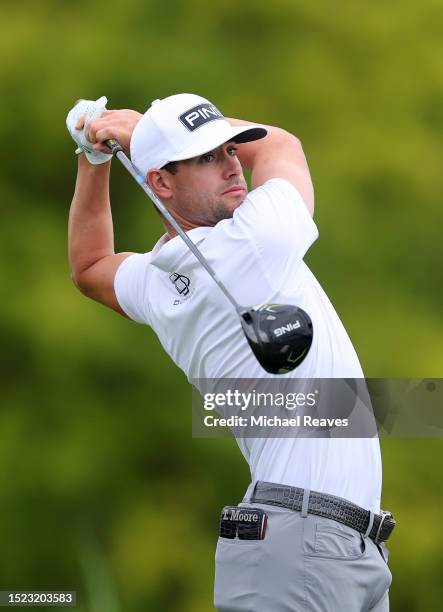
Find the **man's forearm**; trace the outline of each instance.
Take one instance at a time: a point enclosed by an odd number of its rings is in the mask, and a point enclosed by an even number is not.
[[[265,156],[274,148],[289,143],[293,145],[295,144],[301,147],[300,141],[292,134],[280,128],[263,124],[259,124],[269,130],[265,138],[254,141],[243,143],[238,145],[238,156],[242,165],[244,168],[253,169],[254,164],[257,160],[257,155]],[[226,120],[234,127],[246,125],[256,126],[256,123],[238,119],[230,118]]]
[[[114,244],[113,227],[109,195],[109,184],[110,162],[95,166],[90,164],[82,153],[78,160],[78,171],[76,185],[69,216],[69,259],[72,277],[76,285],[81,289],[81,274],[100,259],[114,253]]]
[[[287,178],[298,190],[312,216],[314,208],[314,191],[306,158],[300,140],[288,131],[273,126],[263,125],[269,131],[264,138],[254,141],[243,143],[237,145],[237,155],[242,166],[251,170],[251,180],[252,188],[258,187],[270,178]],[[251,125],[251,122],[235,119],[228,119],[232,126]]]

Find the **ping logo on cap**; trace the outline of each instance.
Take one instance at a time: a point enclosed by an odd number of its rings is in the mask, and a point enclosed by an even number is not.
[[[189,109],[179,116],[180,122],[191,132],[197,129],[207,123],[215,120],[224,119],[224,117],[216,107],[209,103],[203,103]]]

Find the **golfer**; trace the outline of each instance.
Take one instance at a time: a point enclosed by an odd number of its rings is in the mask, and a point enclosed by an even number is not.
[[[149,253],[115,253],[109,191],[110,155],[104,141],[115,137],[158,197],[210,263],[239,304],[281,303],[298,305],[310,315],[314,331],[313,344],[300,366],[282,378],[363,378],[359,360],[338,315],[303,258],[319,234],[313,220],[314,194],[309,170],[300,141],[286,130],[226,118],[211,102],[194,94],[180,94],[154,101],[143,116],[131,110],[105,110],[106,97],[95,101],[81,101],[68,113],[67,126],[78,147],[78,175],[69,217],[69,256],[73,281],[82,293],[133,320],[152,327],[166,351],[190,379],[258,379],[268,376],[255,358],[245,338],[235,310],[168,222],[164,220],[165,233]],[[392,576],[387,564],[388,550],[384,543],[395,525],[392,515],[381,510],[382,469],[378,438],[263,438],[237,440],[251,468],[251,482],[240,505],[223,511],[216,554],[215,606],[219,611],[284,612],[387,612]],[[252,188],[249,194],[243,170],[250,169]]]

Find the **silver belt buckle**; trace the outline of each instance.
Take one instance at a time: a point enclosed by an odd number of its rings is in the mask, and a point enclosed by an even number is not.
[[[379,536],[381,532],[382,527],[386,518],[393,518],[393,516],[391,512],[381,510],[382,519],[381,520],[376,533],[374,540],[374,541],[377,545],[385,540],[379,541]]]

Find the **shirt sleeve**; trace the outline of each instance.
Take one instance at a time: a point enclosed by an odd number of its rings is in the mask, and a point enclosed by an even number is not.
[[[295,268],[301,263],[305,254],[318,237],[318,230],[298,190],[290,183],[283,179],[276,178],[269,180],[261,186],[252,191],[234,214],[233,220],[239,232],[254,243],[255,251],[261,262],[264,270],[274,286],[283,278],[290,267]]]
[[[120,306],[129,318],[139,323],[151,325],[151,319],[149,305],[149,288],[150,276],[152,272],[150,263],[151,257],[151,252],[143,254],[133,254],[124,259],[118,268],[114,280],[114,288],[116,297]]]

